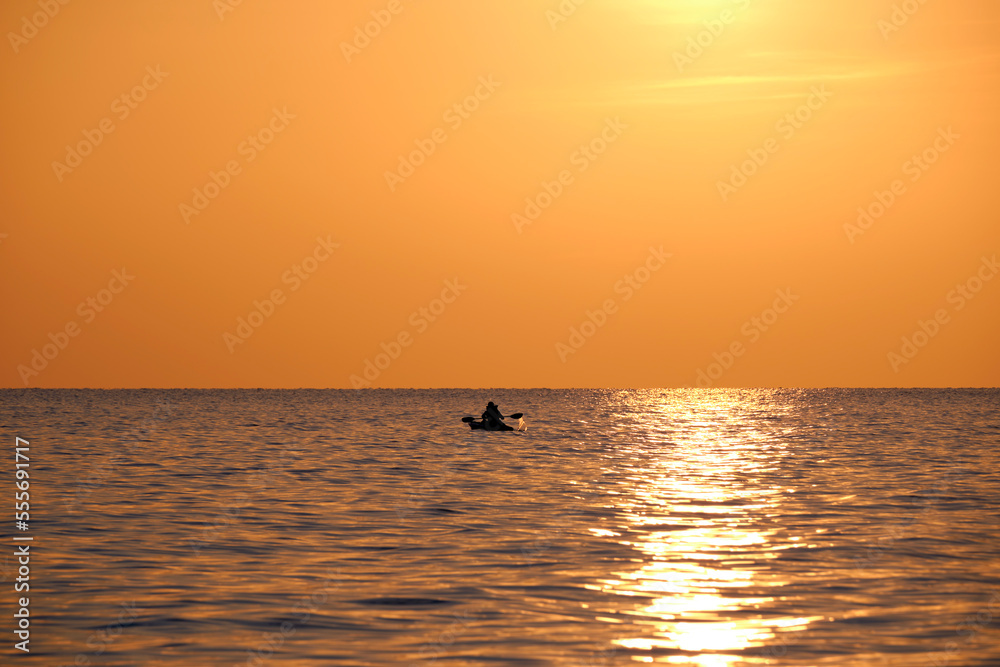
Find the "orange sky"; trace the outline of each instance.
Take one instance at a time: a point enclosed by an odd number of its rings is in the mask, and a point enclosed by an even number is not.
[[[1000,17],[992,0],[909,1],[864,0],[589,0],[563,17],[558,0],[340,2],[247,0],[231,8],[224,0],[69,2],[15,0],[0,6],[4,34],[0,258],[3,387],[313,387],[596,386],[996,386],[1000,377],[1000,282],[993,259],[1000,250],[996,188],[1000,150]],[[859,206],[878,215],[858,224]]]

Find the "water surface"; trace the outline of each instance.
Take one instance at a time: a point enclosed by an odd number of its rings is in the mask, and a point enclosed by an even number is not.
[[[17,435],[32,442],[32,652],[16,664],[71,665],[598,665],[654,663],[727,667],[741,665],[998,665],[1000,660],[1000,394],[995,390],[714,390],[140,391],[0,390],[0,427],[11,448]],[[526,433],[473,433],[459,418],[480,412],[491,398],[506,412],[526,412]],[[13,494],[12,463],[0,470],[3,494]],[[0,574],[8,591],[15,574],[7,559]],[[11,595],[4,594],[2,614],[11,619]]]

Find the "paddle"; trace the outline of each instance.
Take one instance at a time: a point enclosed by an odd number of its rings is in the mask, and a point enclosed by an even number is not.
[[[477,418],[473,417],[463,417],[461,422],[469,423],[477,421]],[[515,413],[507,416],[510,418],[515,419],[520,419],[523,415],[523,413]]]

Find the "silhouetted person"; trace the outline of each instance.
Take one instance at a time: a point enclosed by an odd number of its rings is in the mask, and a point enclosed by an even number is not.
[[[482,416],[483,421],[491,428],[496,428],[501,424],[504,417],[500,412],[497,406],[491,400],[487,406],[486,410]]]

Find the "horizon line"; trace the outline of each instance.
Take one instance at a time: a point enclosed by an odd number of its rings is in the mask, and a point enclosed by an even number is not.
[[[927,390],[950,389],[966,390],[970,389],[981,390],[1000,389],[1000,386],[729,386],[707,387],[688,386],[638,387],[601,386],[581,387],[369,387],[361,388],[339,387],[268,387],[264,386],[224,387],[186,387],[182,386],[162,387],[147,386],[139,387],[0,387],[0,391],[195,391],[300,391],[304,390],[317,391],[349,391],[354,392],[377,391],[453,391],[457,390],[470,391],[553,391],[604,390],[627,391],[658,390],[698,390],[702,391],[715,390],[824,390],[837,389],[860,390],[870,389],[885,390]]]

